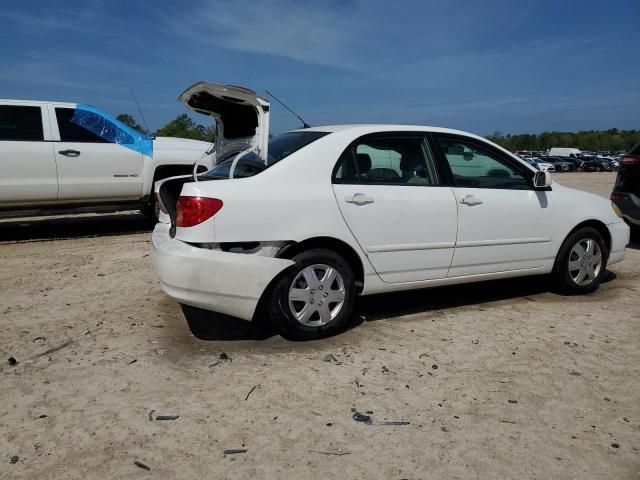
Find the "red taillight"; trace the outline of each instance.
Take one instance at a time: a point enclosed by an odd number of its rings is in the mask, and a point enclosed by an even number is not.
[[[188,227],[197,225],[212,217],[222,208],[223,202],[219,199],[204,197],[181,196],[177,202],[176,227]]]
[[[610,199],[612,201],[622,201],[626,199],[627,198],[626,194],[619,193],[615,193],[615,192],[611,194]]]
[[[166,214],[168,213],[166,210],[165,206],[164,206],[160,197],[159,193],[156,192],[155,194],[156,200],[156,204],[157,204],[159,209],[162,213]]]
[[[624,166],[632,166],[639,165],[640,167],[640,156],[626,156],[621,158],[620,164]]]

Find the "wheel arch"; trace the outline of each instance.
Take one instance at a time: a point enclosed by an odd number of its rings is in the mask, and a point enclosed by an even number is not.
[[[356,280],[356,287],[359,294],[362,290],[364,285],[364,266],[362,260],[359,255],[353,247],[342,240],[332,237],[326,237],[322,236],[309,238],[299,242],[291,242],[282,247],[276,256],[279,258],[285,258],[290,259],[299,253],[311,249],[322,248],[334,251],[340,255],[345,259],[352,269]]]
[[[612,241],[611,234],[605,223],[599,220],[594,219],[590,219],[581,222],[566,234],[561,245],[560,246],[558,252],[559,252],[567,238],[576,231],[581,228],[587,227],[591,227],[597,230],[602,236],[605,242],[607,248],[607,252],[610,253],[611,249]]]
[[[164,165],[159,165],[155,168],[153,176],[153,182],[166,178],[182,175],[191,174],[193,171],[193,165],[175,164],[162,164]],[[198,169],[198,173],[201,173],[207,170],[207,167],[204,165],[199,165]]]
[[[156,181],[176,176],[192,174],[193,170],[193,165],[177,164],[163,164],[156,166],[153,172],[150,193],[142,199],[143,204],[150,204],[155,200],[154,193],[154,185]],[[198,168],[198,173],[202,173],[206,171],[207,167],[201,164]]]

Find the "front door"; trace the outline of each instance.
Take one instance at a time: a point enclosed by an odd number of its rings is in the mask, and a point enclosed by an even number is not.
[[[450,170],[452,187],[458,206],[458,232],[455,252],[449,275],[451,277],[541,268],[552,255],[551,244],[554,231],[554,211],[549,192],[533,189],[531,179],[533,172],[503,152],[482,141],[462,136],[438,134],[435,138],[441,157]]]
[[[141,198],[142,190],[142,169],[143,155],[139,152],[111,142],[87,129],[73,122],[74,108],[56,107],[52,111],[51,118],[57,120],[60,141],[55,143],[55,153],[58,170],[59,192],[59,200],[90,199],[128,200]],[[88,113],[96,116],[95,122],[111,127],[109,120],[100,118],[98,114]]]
[[[453,257],[457,226],[457,208],[455,198],[450,187],[442,185],[442,172],[438,170],[424,135],[415,132],[404,134],[394,132],[364,136],[355,142],[343,153],[333,177],[333,187],[335,196],[344,219],[381,279],[389,283],[409,282],[445,278]]]

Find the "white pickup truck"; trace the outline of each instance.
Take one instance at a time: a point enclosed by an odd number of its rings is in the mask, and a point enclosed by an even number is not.
[[[200,172],[213,167],[215,155],[211,143],[201,141],[167,137],[151,138],[125,125],[109,115],[89,105],[41,101],[0,100],[0,216],[8,211],[23,210],[57,210],[82,207],[102,207],[106,205],[124,205],[151,213],[155,210],[154,182],[159,179],[191,173],[195,162],[198,161]]]

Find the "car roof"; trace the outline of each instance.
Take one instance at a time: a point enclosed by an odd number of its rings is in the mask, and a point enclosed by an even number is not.
[[[443,133],[461,135],[481,140],[487,142],[485,138],[465,131],[441,127],[418,125],[392,124],[347,124],[345,125],[327,125],[294,130],[296,132],[311,131],[332,133],[341,132],[348,132],[360,135],[365,135],[370,133],[387,132],[393,131],[404,132],[409,131],[424,132]]]
[[[443,133],[448,133],[468,135],[474,135],[467,132],[453,129],[431,126],[414,125],[392,124],[343,124],[341,125],[329,125],[312,127],[304,129],[298,129],[293,131],[316,131],[333,133],[338,131],[353,130],[369,131],[372,133],[382,131],[425,131]]]

